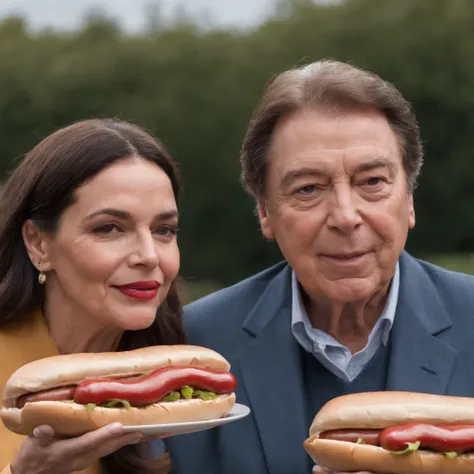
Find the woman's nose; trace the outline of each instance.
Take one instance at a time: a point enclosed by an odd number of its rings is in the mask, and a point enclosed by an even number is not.
[[[149,267],[156,267],[159,263],[159,258],[157,246],[152,234],[149,232],[144,235],[140,235],[137,239],[136,246],[130,257],[130,263],[133,265],[141,265]]]

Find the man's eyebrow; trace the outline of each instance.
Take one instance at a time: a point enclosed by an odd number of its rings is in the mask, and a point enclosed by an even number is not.
[[[111,208],[104,208],[96,211],[88,215],[87,218],[90,219],[99,215],[108,215],[114,217],[122,219],[130,219],[131,215],[127,212],[119,209]],[[178,217],[178,211],[174,209],[162,212],[156,215],[155,218],[157,220],[167,220]]]
[[[317,177],[326,176],[325,172],[321,168],[313,167],[304,167],[300,168],[292,169],[286,172],[282,178],[280,183],[281,187],[285,187],[298,178],[303,177],[315,176]],[[396,165],[388,158],[381,156],[357,165],[354,171],[357,173],[371,171],[378,168],[387,168],[392,176],[396,174]]]
[[[378,168],[387,168],[392,176],[396,174],[397,169],[395,164],[389,159],[385,157],[378,157],[374,159],[363,163],[355,167],[355,172],[364,172],[371,171]]]
[[[310,176],[324,176],[324,172],[321,169],[312,167],[302,167],[304,168],[299,168],[291,170],[285,173],[281,180],[280,184],[284,187],[288,185],[293,181],[301,177]]]

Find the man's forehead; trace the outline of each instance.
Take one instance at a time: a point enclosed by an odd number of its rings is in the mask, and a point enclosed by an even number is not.
[[[321,174],[325,175],[343,171],[349,173],[354,173],[368,171],[378,168],[386,168],[391,171],[396,170],[400,163],[400,158],[394,155],[393,151],[383,149],[376,147],[370,149],[364,146],[364,149],[350,150],[313,150],[310,152],[300,154],[286,160],[275,161],[275,170],[280,179],[287,179],[286,176],[295,178],[305,174]]]

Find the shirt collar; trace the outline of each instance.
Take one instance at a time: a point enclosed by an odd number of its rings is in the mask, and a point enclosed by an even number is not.
[[[395,316],[398,299],[400,280],[400,276],[399,263],[397,262],[394,276],[391,283],[389,293],[382,313],[377,323],[377,327],[382,326],[381,340],[385,346],[387,344],[391,328],[392,328]],[[291,283],[292,287],[292,329],[295,330],[295,327],[302,325],[308,330],[312,327],[306,310],[303,301],[302,292],[295,273],[293,270]]]

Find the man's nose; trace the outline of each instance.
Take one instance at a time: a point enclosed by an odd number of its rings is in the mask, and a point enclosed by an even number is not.
[[[363,222],[359,212],[355,198],[349,189],[344,189],[334,193],[331,200],[327,222],[328,226],[345,234],[351,233]]]

